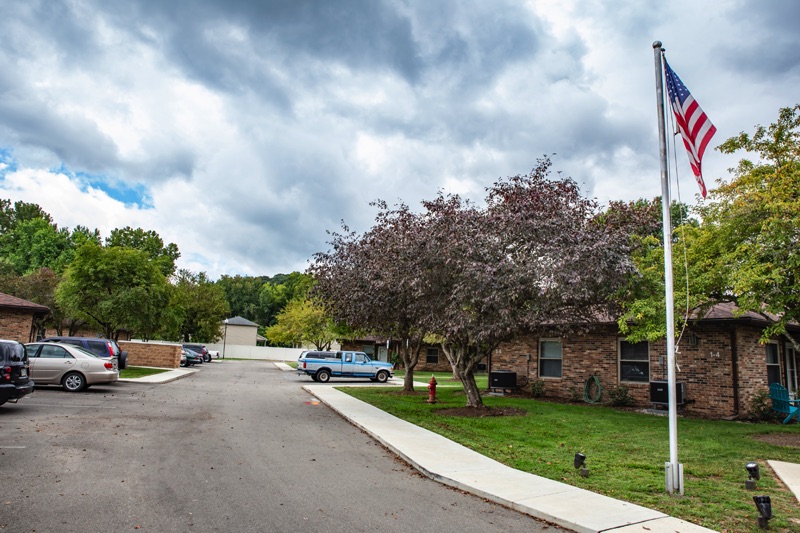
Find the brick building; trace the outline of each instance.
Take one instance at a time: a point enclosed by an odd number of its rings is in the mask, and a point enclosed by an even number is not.
[[[2,293],[0,293],[0,338],[7,340],[15,340],[24,343],[35,341],[37,337],[37,329],[36,319],[44,317],[50,312],[48,307]]]
[[[798,389],[797,354],[791,343],[784,338],[774,338],[764,345],[759,340],[767,322],[754,312],[736,316],[732,305],[725,304],[714,307],[704,319],[690,323],[678,344],[676,380],[684,390],[686,403],[679,408],[689,413],[718,418],[747,416],[754,396],[776,380],[792,391]],[[667,380],[666,341],[631,343],[621,336],[615,322],[597,324],[587,333],[565,336],[522,337],[500,345],[491,358],[490,371],[511,371],[517,373],[519,385],[526,385],[537,379],[545,384],[545,396],[569,399],[583,393],[585,382],[595,376],[605,390],[603,400],[608,400],[607,391],[618,386],[626,387],[639,406],[651,406],[651,383]],[[791,334],[800,335],[800,327],[791,326]]]

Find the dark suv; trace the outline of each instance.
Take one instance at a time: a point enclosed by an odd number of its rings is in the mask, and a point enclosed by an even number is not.
[[[60,342],[75,345],[101,357],[117,357],[118,363],[118,368],[121,370],[127,368],[127,351],[122,351],[116,341],[109,339],[86,337],[53,336],[41,340],[41,342]]]
[[[186,349],[191,350],[195,352],[201,356],[204,362],[210,362],[212,359],[210,354],[204,345],[198,344],[183,344],[182,347]]]
[[[19,342],[7,340],[0,340],[0,405],[10,401],[15,404],[19,399],[33,391],[34,383],[29,377],[29,365],[24,346]]]

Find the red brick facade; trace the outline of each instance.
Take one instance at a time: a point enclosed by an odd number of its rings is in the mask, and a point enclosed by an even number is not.
[[[33,316],[29,312],[6,309],[0,309],[0,338],[7,340],[14,340],[23,343],[31,342],[35,340],[33,328]]]
[[[34,317],[42,317],[49,313],[49,309],[44,306],[6,294],[0,292],[0,339],[13,340],[24,343],[31,342],[36,340],[36,333],[34,323]]]
[[[754,394],[768,388],[767,348],[759,342],[761,328],[754,325],[730,323],[726,324],[700,324],[685,333],[678,346],[676,381],[685,383],[687,403],[681,409],[686,412],[712,417],[747,417]],[[620,386],[626,387],[638,406],[650,407],[650,381],[667,380],[666,349],[664,341],[649,343],[649,375],[646,382],[627,381],[620,379],[619,335],[616,326],[604,325],[596,328],[590,333],[553,339],[561,342],[561,377],[540,377],[540,341],[549,337],[527,337],[503,344],[492,354],[491,371],[509,370],[517,372],[519,386],[525,386],[540,378],[545,383],[545,396],[568,399],[576,398],[576,390],[582,398],[585,383],[592,376],[597,376],[604,390],[603,401],[608,401],[608,390]],[[783,384],[795,389],[794,377],[787,373],[787,355],[794,353],[785,342],[776,339],[779,356],[779,366],[774,366],[772,371],[778,373]]]

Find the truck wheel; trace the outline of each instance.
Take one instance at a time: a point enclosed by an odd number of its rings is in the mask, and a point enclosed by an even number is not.
[[[321,369],[323,370],[319,370],[316,374],[317,381],[324,383],[327,383],[330,379],[330,372],[325,369]]]
[[[389,380],[389,376],[388,372],[384,371],[379,371],[376,376],[376,380],[380,383],[385,383]]]

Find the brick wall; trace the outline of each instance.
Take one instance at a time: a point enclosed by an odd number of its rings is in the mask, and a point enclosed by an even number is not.
[[[747,417],[753,396],[759,391],[767,388],[766,348],[759,342],[760,330],[756,327],[725,325],[705,325],[686,332],[678,347],[676,380],[685,384],[687,403],[681,410],[690,413],[713,417]],[[615,326],[603,326],[589,333],[559,339],[562,343],[562,374],[561,378],[539,377],[539,337],[524,337],[501,345],[492,356],[492,370],[511,370],[517,373],[519,385],[524,386],[539,378],[545,383],[545,396],[569,399],[577,394],[582,398],[584,385],[593,374],[598,377],[604,390],[603,401],[609,401],[607,390],[621,385],[626,386],[639,407],[650,407],[650,383],[620,382],[618,366],[618,332]],[[667,380],[666,342],[649,342],[650,381]],[[781,372],[784,370],[784,350],[781,344]],[[689,338],[693,333],[697,340],[696,345],[689,345]],[[530,353],[530,361],[525,357]]]
[[[0,338],[7,340],[14,340],[23,343],[31,342],[33,318],[31,314],[19,311],[7,310],[2,310],[0,313]]]
[[[146,366],[168,368],[177,368],[180,364],[181,344],[160,342],[119,341],[118,343],[122,350],[128,351],[128,365],[133,366]]]

